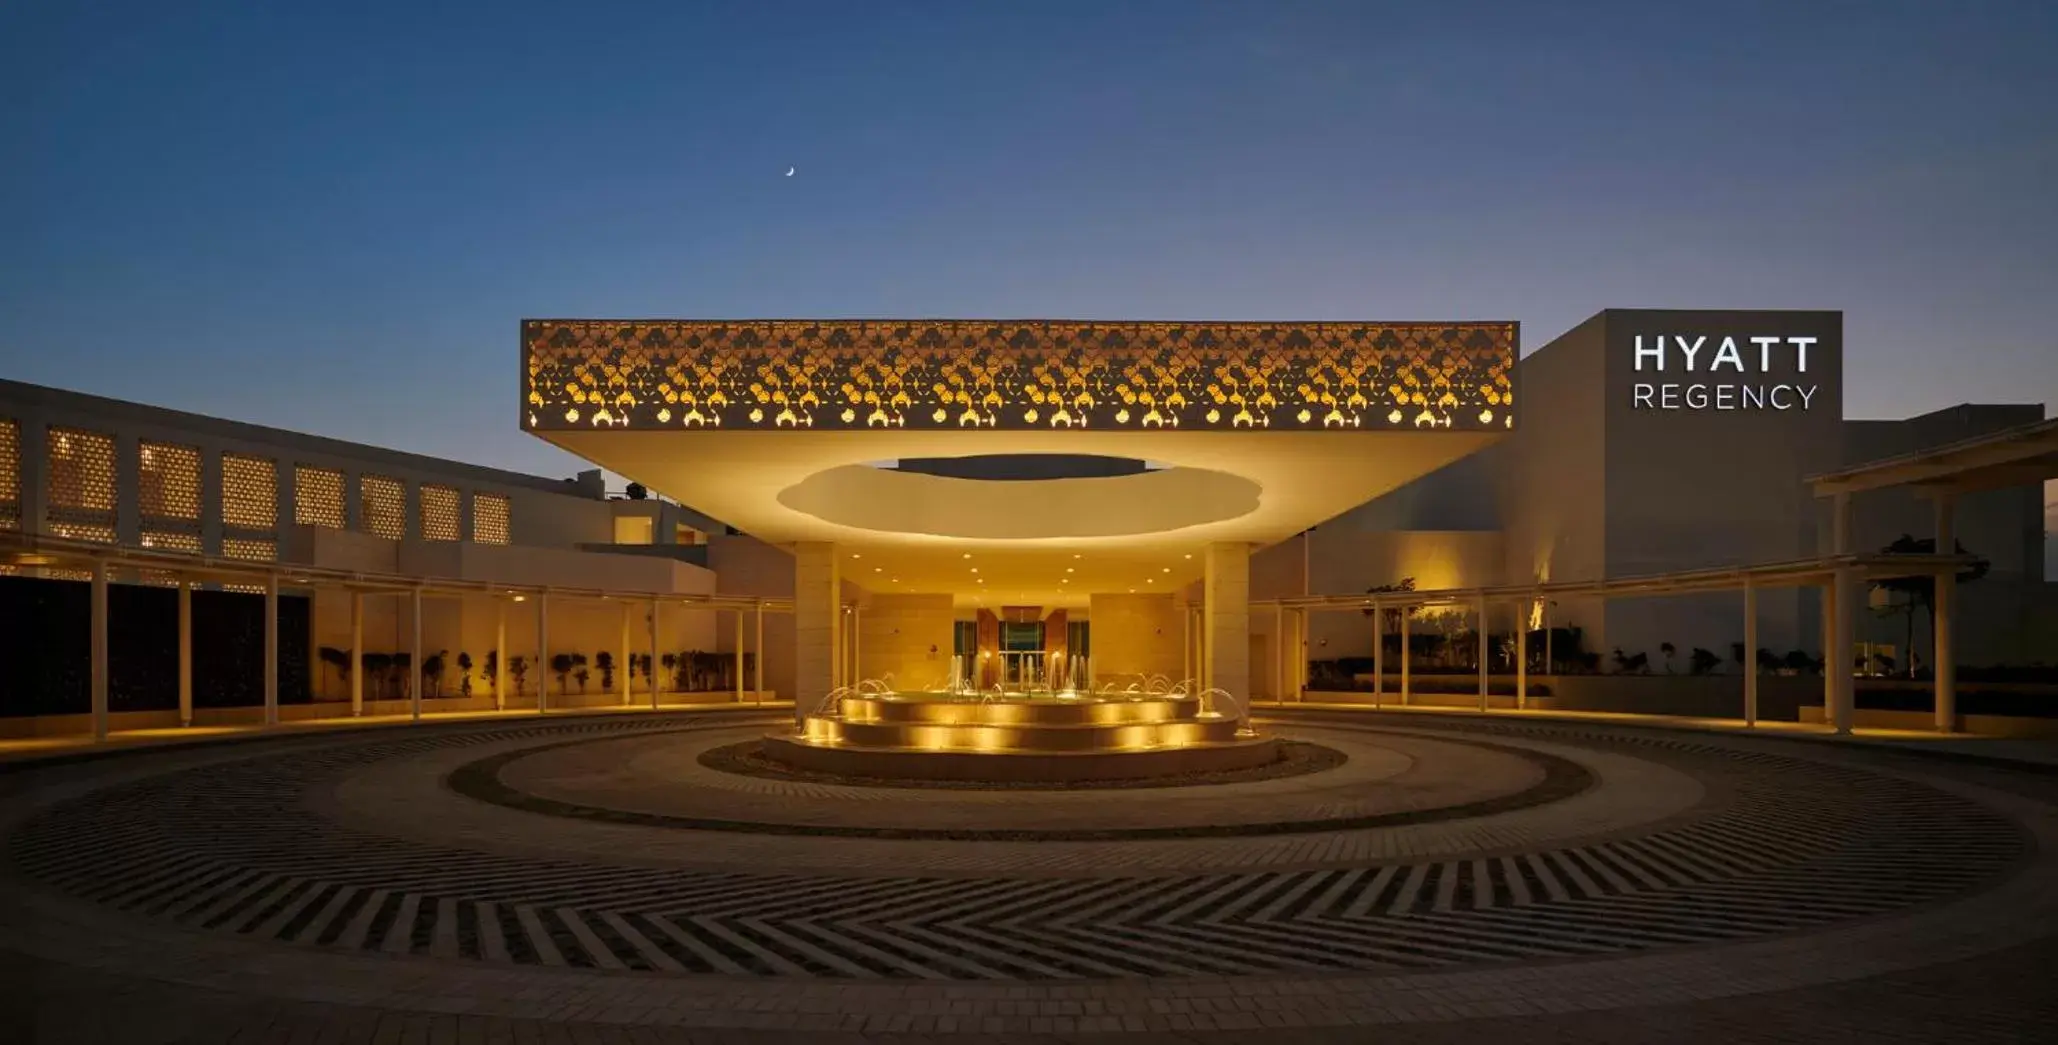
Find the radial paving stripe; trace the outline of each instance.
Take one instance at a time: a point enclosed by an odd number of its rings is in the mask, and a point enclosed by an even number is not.
[[[727,986],[694,1007],[753,1008],[738,986],[753,981],[1048,983],[1093,979],[1133,984],[1153,997],[1227,978],[1282,986],[1310,974],[1358,976],[1362,991],[1432,971],[1488,977],[1526,962],[1576,959],[1633,977],[1684,955],[1761,954],[1762,973],[1723,989],[1760,989],[1815,972],[1768,958],[1840,934],[1877,941],[1865,962],[1920,962],[1907,948],[1976,949],[1982,917],[1993,941],[2049,931],[2054,899],[2032,831],[2050,831],[2049,817],[1922,773],[1738,740],[1522,722],[1435,723],[1308,716],[1284,728],[1358,749],[1388,744],[1418,759],[1437,744],[1575,761],[1597,781],[1589,791],[1441,825],[1347,830],[1241,840],[1160,838],[1050,844],[1062,855],[1011,875],[1006,860],[1039,847],[1007,842],[784,838],[779,846],[813,846],[834,873],[797,873],[761,862],[757,837],[620,824],[595,825],[489,807],[421,785],[466,764],[568,742],[709,745],[736,733],[733,724],[621,719],[369,735],[186,756],[153,773],[127,765],[96,788],[76,769],[40,809],[22,808],[7,826],[8,909],[0,944],[55,952],[74,946],[57,927],[90,924],[201,951],[226,945],[205,969],[227,968],[242,953],[347,963],[359,954],[387,955],[430,983],[445,970],[489,970]],[[1239,818],[1271,801],[1306,809],[1308,796],[1358,815],[1387,796],[1324,795],[1315,777],[1219,787],[1224,817]],[[854,787],[863,797],[820,796],[844,817],[887,808],[904,823],[936,794]],[[1061,822],[1057,809],[1097,815],[1075,797],[1012,796],[1026,821]],[[638,851],[634,838],[660,850],[739,849],[713,865]],[[707,789],[751,807],[793,793],[760,781],[761,790]],[[866,871],[917,849],[938,855],[907,874]],[[1297,1020],[1345,1020],[1357,1001],[1310,1007]],[[1693,780],[1655,801],[1623,782]],[[422,825],[448,813],[453,830],[438,841]],[[397,799],[413,792],[424,809],[404,812]],[[1464,794],[1438,791],[1462,811]]]

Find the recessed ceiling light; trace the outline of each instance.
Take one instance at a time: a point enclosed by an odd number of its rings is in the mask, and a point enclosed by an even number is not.
[[[1154,578],[1146,578],[1146,583],[1154,583]]]
[[[851,555],[851,558],[856,559],[861,558],[861,554],[853,552]]]
[[[963,553],[962,558],[966,559],[970,559],[973,555],[970,553]]]
[[[1082,558],[1082,555],[1078,554],[1074,554],[1072,557],[1076,560]]]
[[[979,569],[976,567],[972,567],[971,572],[975,574],[979,572]]]
[[[1136,589],[1131,588],[1133,589],[1128,589],[1128,593],[1132,593],[1132,594],[1136,592]]]
[[[1170,573],[1170,567],[1165,567],[1160,570],[1163,572]]]
[[[1184,554],[1184,558],[1189,560],[1193,557],[1190,553],[1185,555]]]

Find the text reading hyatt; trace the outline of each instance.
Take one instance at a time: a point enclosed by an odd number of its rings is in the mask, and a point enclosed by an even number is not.
[[[1636,382],[1632,389],[1634,409],[1686,410],[1808,410],[1819,388],[1819,384],[1767,380],[1778,361],[1781,375],[1807,375],[1809,368],[1809,351],[1820,339],[1806,336],[1777,336],[1723,337],[1716,343],[1709,336],[1635,335],[1635,370],[1641,375],[1647,367],[1665,377],[1679,372],[1708,375],[1705,380]],[[1725,382],[1719,375],[1729,373],[1741,376]]]

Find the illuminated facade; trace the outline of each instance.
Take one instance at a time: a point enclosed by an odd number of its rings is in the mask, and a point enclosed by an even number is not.
[[[536,430],[570,427],[867,428],[1163,428],[1202,430],[1432,427],[1482,429],[1513,427],[1512,367],[1518,331],[1513,323],[1408,324],[869,320],[665,321],[533,320],[523,323],[527,427]]]

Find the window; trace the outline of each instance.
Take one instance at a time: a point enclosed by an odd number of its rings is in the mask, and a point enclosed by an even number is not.
[[[423,539],[433,541],[459,541],[460,505],[460,492],[453,488],[426,484],[420,487],[420,529]]]
[[[1039,622],[1011,622],[1003,621],[1000,626],[1000,649],[1010,651],[1039,651],[1043,649],[1043,625]]]
[[[295,465],[295,499],[294,520],[296,524],[342,529],[346,523],[344,492],[344,474],[338,471],[302,465]]]
[[[682,545],[703,545],[707,543],[707,535],[695,528],[682,524],[675,524],[674,543]]]
[[[259,539],[233,538],[224,538],[222,544],[222,555],[227,558],[255,561],[274,561],[277,557],[277,546],[275,541]]]
[[[475,493],[473,497],[473,540],[478,543],[506,545],[510,539],[510,507],[508,498],[498,495]]]
[[[19,424],[11,420],[0,420],[0,530],[21,530],[20,503],[20,447]]]
[[[145,529],[140,536],[140,545],[145,548],[160,551],[172,551],[185,553],[198,554],[201,550],[200,538],[196,533],[176,530],[165,530]]]
[[[364,530],[377,536],[393,540],[403,539],[405,535],[404,487],[399,480],[375,475],[360,476],[361,519]]]
[[[200,451],[194,447],[142,441],[138,448],[138,493],[140,514],[145,519],[197,523],[200,519]]]
[[[630,545],[648,545],[653,543],[654,531],[654,520],[647,516],[621,515],[614,518],[614,543]]]
[[[222,474],[222,521],[225,526],[246,530],[269,531],[276,529],[278,520],[276,466],[272,460],[224,453],[221,460]]]
[[[977,621],[955,621],[953,629],[954,635],[953,654],[966,657],[977,655]]]
[[[48,451],[48,500],[50,509],[64,512],[103,513],[111,519],[115,506],[115,450],[113,438],[107,434],[52,426],[49,432]]]

